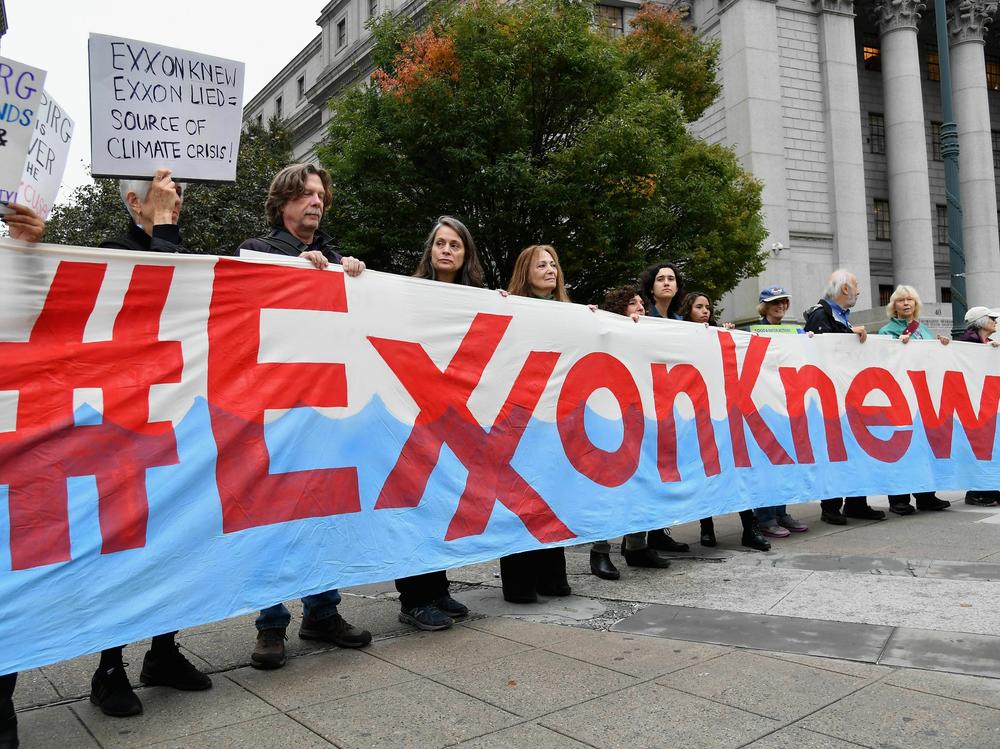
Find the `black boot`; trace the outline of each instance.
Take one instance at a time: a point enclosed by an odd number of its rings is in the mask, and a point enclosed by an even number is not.
[[[570,595],[572,591],[567,578],[566,570],[565,551],[563,547],[544,549],[532,553],[538,555],[535,589],[539,595],[558,597],[562,597]]]
[[[529,570],[530,558],[529,553],[525,552],[506,556],[500,559],[500,565],[503,599],[511,603],[534,603],[538,601],[533,576]]]
[[[609,580],[617,580],[621,577],[619,572],[612,562],[609,553],[590,550],[590,568],[592,574],[602,579]]]
[[[717,547],[717,542],[714,531],[714,522],[712,518],[709,518],[705,518],[700,520],[701,533],[700,542],[702,546],[709,547]]]
[[[741,541],[742,545],[760,551],[769,551],[772,545],[765,539],[760,530],[759,524],[751,510],[747,510],[740,513],[741,520],[743,525],[743,532]]]
[[[948,501],[942,500],[936,496],[935,492],[923,492],[914,494],[917,509],[921,511],[940,511],[949,508],[952,504]]]
[[[16,714],[12,698],[16,683],[17,673],[13,673],[0,676],[0,749],[15,749],[19,746]]]
[[[647,532],[647,543],[649,548],[660,551],[675,552],[687,552],[691,550],[688,544],[675,541],[667,529],[658,529]]]
[[[625,559],[629,567],[636,567],[655,568],[664,569],[670,566],[670,561],[661,557],[656,551],[651,548],[647,547],[635,550],[628,550],[623,543],[622,550],[622,554]]]

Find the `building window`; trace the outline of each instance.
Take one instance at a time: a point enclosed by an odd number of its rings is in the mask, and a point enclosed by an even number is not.
[[[595,21],[598,30],[610,38],[618,38],[624,36],[624,19],[623,8],[612,6],[599,4],[596,6]]]
[[[995,91],[1000,91],[1000,56],[995,55],[985,54],[985,60],[987,83],[989,89]]]
[[[936,161],[943,161],[941,150],[941,122],[930,122],[931,136],[931,149],[932,159]]]
[[[939,57],[936,46],[929,46],[926,48],[927,52],[927,76],[929,81],[940,81],[940,70]]]
[[[305,80],[304,76],[300,76],[296,81],[297,93],[297,97],[300,102],[305,96]]]
[[[368,0],[368,14],[369,18],[373,18],[377,16],[379,11],[379,5],[378,0]]]
[[[1000,131],[992,130],[991,135],[993,158],[994,168],[1000,168]]]
[[[875,199],[874,204],[875,239],[881,241],[890,241],[891,238],[890,227],[889,204],[887,200]]]
[[[281,96],[279,96],[275,99],[274,108],[274,112],[275,118],[280,120],[283,115],[283,100]]]
[[[881,71],[881,51],[877,34],[865,33],[863,39],[863,63],[866,70],[877,71]]]
[[[945,286],[940,288],[940,299],[941,303],[952,303],[951,286]]]
[[[262,128],[263,126],[263,117],[262,113],[258,113],[256,117],[256,124],[257,126]]]
[[[878,284],[879,304],[882,306],[887,306],[895,288],[892,284]]]
[[[870,152],[876,154],[885,154],[885,128],[884,115],[879,113],[869,113],[868,118]]]
[[[937,243],[941,245],[948,245],[948,226],[947,205],[938,204],[936,207],[936,219]]]
[[[347,24],[346,17],[337,22],[337,50],[341,49],[347,45]]]

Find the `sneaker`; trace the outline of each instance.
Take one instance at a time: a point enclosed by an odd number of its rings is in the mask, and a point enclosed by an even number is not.
[[[778,518],[777,523],[782,527],[793,533],[805,532],[808,531],[808,525],[801,521],[795,519],[791,515],[786,513]]]
[[[125,668],[128,664],[124,663],[107,668],[99,667],[92,678],[90,700],[94,705],[98,706],[105,715],[116,717],[126,717],[141,714],[143,710],[142,703],[131,687]]]
[[[165,686],[185,691],[198,691],[210,689],[212,685],[210,677],[199,671],[181,652],[178,645],[174,642],[174,646],[159,653],[149,650],[145,655],[139,681],[146,686]]]
[[[402,608],[398,617],[400,622],[412,625],[424,631],[437,631],[447,629],[454,625],[451,617],[433,605],[426,605],[410,608]]]
[[[659,551],[676,552],[686,552],[690,551],[690,546],[686,543],[678,542],[674,540],[667,529],[650,530],[647,534],[647,544],[649,548]]]
[[[255,648],[251,656],[251,666],[257,669],[270,670],[282,667],[286,662],[286,650],[285,646],[286,634],[285,628],[269,628],[258,631]]]
[[[782,526],[776,521],[772,521],[768,523],[763,523],[759,525],[759,532],[765,536],[776,538],[784,538],[791,535],[790,530]]]
[[[370,632],[351,626],[339,613],[322,619],[317,619],[304,615],[299,632],[299,638],[309,640],[318,640],[332,643],[344,648],[360,648],[370,644],[372,637]]]
[[[457,619],[465,617],[469,614],[469,608],[455,599],[450,594],[446,594],[435,600],[432,604],[453,619]]]

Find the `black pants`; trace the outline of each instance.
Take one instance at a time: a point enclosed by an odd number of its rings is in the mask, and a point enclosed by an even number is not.
[[[500,563],[502,584],[505,590],[525,592],[550,589],[554,585],[566,585],[565,551],[563,547],[541,549],[509,555],[501,558]]]
[[[821,500],[821,507],[824,511],[829,510],[840,511],[842,505],[845,510],[858,510],[867,507],[867,497],[862,496],[858,497],[834,498]]]
[[[888,498],[890,506],[903,505],[910,505],[910,494],[903,494],[901,495],[889,495]],[[916,503],[918,507],[924,504],[928,501],[935,498],[935,492],[923,492],[913,493],[912,496],[916,498]]]
[[[17,672],[0,676],[0,728],[5,722],[10,721],[16,723],[16,717],[12,698],[16,686]]]
[[[448,594],[449,590],[449,582],[445,571],[438,571],[394,580],[395,586],[400,595],[400,603],[402,608],[408,609],[432,604],[436,600]]]
[[[750,531],[753,527],[755,519],[753,510],[747,510],[738,512],[742,525],[744,531]],[[714,533],[714,521],[712,517],[700,519],[700,525],[702,533],[709,531]]]

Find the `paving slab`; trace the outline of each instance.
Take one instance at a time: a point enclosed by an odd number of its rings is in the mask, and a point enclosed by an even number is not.
[[[473,614],[489,616],[515,616],[532,622],[559,624],[571,624],[602,616],[606,610],[606,606],[600,601],[575,595],[555,598],[540,597],[538,603],[530,604],[514,604],[505,602],[499,589],[488,587],[454,593],[455,598],[466,605]]]
[[[876,661],[892,631],[889,627],[811,619],[681,607],[653,605],[614,625],[613,631],[782,652],[789,652],[871,662]]]
[[[746,749],[857,749],[859,744],[849,742],[794,726],[790,726],[771,733],[746,746]]]
[[[387,641],[371,651],[372,655],[404,669],[425,676],[482,663],[531,649],[530,646],[467,627],[453,627],[452,629],[436,632],[423,632]]]
[[[894,672],[894,668],[859,661],[843,660],[835,658],[791,653],[783,653],[763,651],[755,651],[756,654],[765,657],[776,658],[806,665],[819,669],[859,677],[871,681],[884,677]]]
[[[136,690],[143,704],[143,714],[126,718],[114,718],[103,715],[97,707],[88,701],[77,702],[70,707],[103,747],[129,747],[180,738],[212,729],[247,721],[276,713],[276,709],[222,675],[215,675],[212,689],[202,692],[186,692],[160,687],[149,687]]]
[[[62,698],[52,684],[45,676],[40,668],[18,674],[15,692],[13,698],[17,710],[38,705],[43,705],[58,701]]]
[[[586,749],[586,745],[550,729],[534,723],[525,723],[520,725],[509,728],[475,739],[455,745],[455,749],[511,749],[523,747],[530,747],[534,749]]]
[[[775,567],[830,572],[842,572],[856,574],[878,574],[897,575],[907,577],[920,576],[929,566],[931,562],[917,562],[891,557],[881,557],[858,555],[840,555],[805,553],[780,553],[775,559],[763,560]]]
[[[41,671],[46,679],[52,684],[62,699],[89,696],[91,681],[100,659],[100,655],[95,653],[42,667]],[[128,646],[123,652],[123,658],[127,666],[126,670],[134,687],[139,685],[138,678],[144,655],[149,648],[150,640],[145,640]],[[18,684],[19,690],[21,677],[19,675]]]
[[[574,706],[551,714],[539,720],[541,724],[596,747],[640,749],[662,749],[667,746],[689,749],[722,749],[740,747],[780,726],[779,722],[681,692],[652,682],[632,687],[592,702]]]
[[[470,619],[460,625],[483,632],[524,644],[537,647],[546,646],[571,636],[579,628],[562,624],[551,624],[532,622],[510,617],[488,617]]]
[[[606,632],[577,628],[563,640],[544,646],[547,650],[635,677],[646,679],[662,675],[712,659],[731,651],[729,647],[631,634]]]
[[[92,737],[83,724],[67,705],[59,705],[18,713],[18,727],[21,746],[27,749],[34,747],[62,747],[75,749],[79,748],[100,747],[96,740]]]
[[[1000,710],[1000,680],[959,674],[907,669],[897,669],[883,683],[904,688],[982,705]]]
[[[274,670],[261,670],[247,667],[228,672],[227,676],[250,692],[283,711],[289,710],[416,679],[417,675],[373,656],[367,651],[381,647],[379,642],[364,651],[351,650],[323,653],[306,658],[291,659],[284,667]]]
[[[193,747],[212,747],[212,749],[284,749],[291,746],[297,749],[313,749],[330,748],[332,744],[301,724],[286,716],[279,714],[210,730],[180,738],[152,744],[156,749],[189,749]]]
[[[889,749],[993,749],[1000,745],[1000,711],[990,708],[883,684],[876,684],[867,687],[799,721],[797,726],[868,746]]]
[[[879,663],[887,665],[962,673],[972,675],[1000,678],[1000,636],[901,628],[897,628],[890,637]]]
[[[487,734],[521,721],[516,716],[427,679],[415,681],[300,709],[292,712],[291,717],[343,749],[390,747],[435,749]]]
[[[779,659],[772,659],[744,651],[737,651],[672,673],[658,679],[658,683],[780,721],[790,721],[829,704],[867,684],[869,680]]]
[[[961,579],[991,581],[1000,581],[1000,564],[983,562],[932,561],[928,566],[926,577],[946,579]]]
[[[871,575],[855,575],[833,572],[814,572],[777,604],[769,609],[768,613],[845,622],[853,622],[923,629],[940,629],[987,634],[1000,632],[1000,583],[962,580],[947,580]]]
[[[452,688],[525,718],[532,718],[624,688],[636,682],[632,677],[551,652],[534,650],[439,674],[434,679]]]

